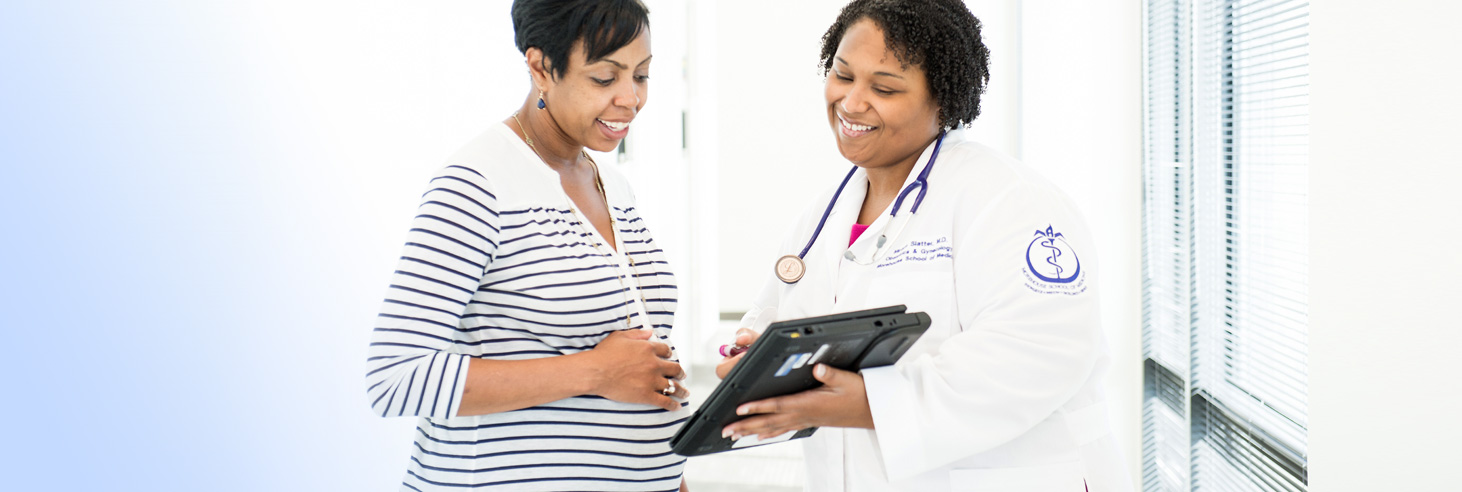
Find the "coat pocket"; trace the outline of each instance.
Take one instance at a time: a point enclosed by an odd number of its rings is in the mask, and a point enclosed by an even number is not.
[[[1085,492],[1084,476],[1082,463],[1077,461],[1062,463],[1030,466],[975,469],[957,469],[950,472],[951,491],[959,492]]]

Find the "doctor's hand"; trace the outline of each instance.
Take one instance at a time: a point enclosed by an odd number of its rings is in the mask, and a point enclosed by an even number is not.
[[[733,344],[743,348],[743,351],[732,356],[723,358],[716,368],[716,374],[718,378],[724,379],[734,366],[742,359],[745,354],[744,349],[749,348],[755,341],[759,337],[759,333],[749,328],[741,328],[737,330]]]
[[[841,427],[874,429],[873,422],[862,375],[858,373],[841,370],[819,363],[814,371],[814,377],[825,386],[799,393],[746,403],[737,408],[738,415],[753,415],[723,428],[723,437],[739,438],[756,434],[759,439],[768,439],[785,433],[813,427]]]

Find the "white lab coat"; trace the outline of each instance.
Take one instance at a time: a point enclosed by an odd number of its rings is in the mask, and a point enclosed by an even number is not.
[[[1083,219],[1066,195],[1028,167],[955,131],[947,136],[928,179],[929,191],[917,213],[909,217],[871,264],[845,259],[848,250],[867,259],[892,220],[887,209],[850,248],[847,241],[867,190],[866,174],[860,168],[848,183],[806,259],[806,274],[797,284],[778,281],[768,258],[769,280],[741,324],[760,331],[772,322],[898,304],[930,314],[932,326],[896,365],[862,371],[876,430],[824,428],[804,441],[809,491],[934,490],[1120,492],[1132,491],[1133,480],[1111,433],[1101,383],[1109,363],[1100,324],[1095,247]],[[834,192],[834,185],[806,212],[777,254],[797,254],[806,244]],[[908,176],[905,187],[928,165],[931,143]],[[898,215],[910,214],[917,191],[910,193]]]

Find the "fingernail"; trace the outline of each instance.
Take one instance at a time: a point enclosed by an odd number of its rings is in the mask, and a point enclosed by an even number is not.
[[[816,368],[815,367],[816,376],[820,377],[824,377],[827,372],[827,366],[824,364],[818,364]]]
[[[732,436],[734,434],[732,430],[728,429],[723,429],[722,437],[725,438]]]
[[[731,435],[731,440],[736,441],[737,441],[743,437],[743,436],[738,433]]]
[[[737,410],[737,414],[740,415],[747,415],[749,412],[749,408],[744,406],[743,407],[739,407]]]

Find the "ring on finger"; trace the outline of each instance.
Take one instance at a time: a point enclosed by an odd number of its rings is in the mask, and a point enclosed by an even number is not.
[[[673,395],[676,391],[676,382],[672,379],[667,379],[668,385],[661,393],[667,396]]]

